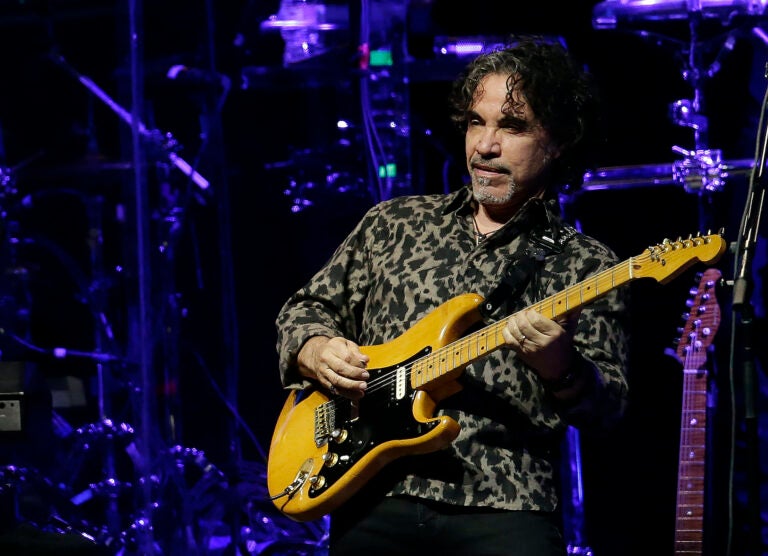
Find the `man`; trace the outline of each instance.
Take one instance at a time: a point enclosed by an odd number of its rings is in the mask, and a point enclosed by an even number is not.
[[[392,369],[375,369],[369,348],[408,338],[413,326],[425,318],[438,338],[444,311],[449,321],[454,306],[436,314],[434,310],[463,293],[479,294],[478,313],[463,309],[449,326],[470,330],[495,322],[502,322],[500,349],[456,347],[454,351],[467,350],[473,362],[458,366],[450,391],[435,390],[434,416],[450,416],[459,426],[445,445],[379,458],[385,465],[371,473],[363,486],[349,476],[356,490],[331,511],[330,556],[353,554],[436,554],[542,556],[565,555],[558,492],[559,448],[568,425],[599,430],[614,426],[624,413],[627,399],[626,367],[627,353],[625,292],[614,290],[583,306],[568,308],[550,320],[532,305],[618,263],[615,254],[603,244],[562,223],[556,193],[582,184],[596,103],[589,77],[559,44],[527,37],[503,50],[480,55],[456,82],[452,92],[453,119],[465,133],[466,160],[470,183],[453,193],[397,197],[372,207],[314,277],[285,303],[277,318],[281,379],[288,389],[317,388],[350,407],[350,425],[370,420],[373,438],[386,437],[402,416],[388,418],[389,405],[376,402],[384,380],[403,369],[418,373],[412,351],[398,354],[403,364]],[[423,372],[436,373],[445,362],[442,358]],[[388,442],[398,444],[397,436],[371,449],[372,456]],[[412,439],[414,432],[403,430],[402,439]]]

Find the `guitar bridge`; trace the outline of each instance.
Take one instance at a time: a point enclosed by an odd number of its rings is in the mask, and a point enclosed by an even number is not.
[[[351,401],[330,400],[317,406],[314,411],[314,437],[315,445],[319,448],[326,445],[333,439],[337,441],[346,437],[346,433],[342,432],[342,427],[340,425],[346,421],[354,420],[357,416],[357,405]]]
[[[314,414],[314,438],[316,447],[321,447],[325,445],[329,442],[332,432],[335,426],[335,408],[336,404],[329,401],[322,404],[315,408]]]

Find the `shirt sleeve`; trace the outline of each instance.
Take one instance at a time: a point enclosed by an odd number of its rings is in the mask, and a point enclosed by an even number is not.
[[[618,424],[626,411],[628,396],[627,372],[628,364],[628,319],[629,291],[627,286],[621,286],[585,307],[580,316],[574,339],[576,354],[573,364],[577,373],[585,378],[585,387],[575,400],[561,401],[554,399],[554,406],[568,424],[582,429],[609,430]],[[617,260],[613,254],[607,251],[601,255],[598,251],[597,259],[601,259],[596,272],[605,270],[616,264]]]
[[[359,316],[366,298],[369,270],[368,258],[369,242],[378,218],[379,208],[374,206],[367,212],[319,271],[300,289],[288,298],[280,310],[276,319],[277,335],[277,348],[281,381],[285,388],[303,388],[311,383],[298,372],[297,357],[300,350],[307,340],[315,336],[357,338],[359,331]]]

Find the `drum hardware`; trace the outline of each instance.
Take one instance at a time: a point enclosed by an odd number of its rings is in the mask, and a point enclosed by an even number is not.
[[[73,533],[93,540],[96,545],[126,551],[141,544],[142,535],[155,531],[158,535],[158,544],[166,548],[178,545],[181,519],[185,519],[185,540],[202,546],[211,523],[218,523],[217,516],[227,513],[219,509],[229,504],[225,476],[209,462],[201,451],[176,447],[152,461],[140,452],[134,442],[136,432],[130,424],[104,417],[93,423],[74,428],[54,413],[59,439],[68,443],[68,458],[50,472],[53,480],[45,479],[46,487],[37,489],[48,510],[44,517],[26,523],[63,535]],[[102,263],[100,232],[89,243],[91,251],[91,279],[72,265],[67,253],[53,245],[49,246],[76,276],[76,280],[83,293],[83,299],[98,317],[95,349],[114,339],[102,310],[104,301],[99,294]],[[32,352],[57,357],[84,357],[99,364],[98,381],[99,415],[109,415],[112,411],[109,385],[104,384],[112,376],[102,366],[121,359],[98,351],[88,352],[59,348],[44,350],[9,332],[4,332]],[[147,489],[153,509],[151,515],[135,517],[135,496],[140,489]],[[100,205],[94,203],[89,214],[89,229],[100,228]],[[149,517],[158,519],[150,526]],[[126,525],[126,517],[134,522]]]
[[[244,461],[239,469],[239,481],[234,490],[236,494],[238,507],[244,514],[244,521],[239,533],[239,542],[230,546],[237,546],[243,556],[253,554],[273,554],[278,555],[289,554],[297,556],[320,556],[327,553],[329,522],[328,516],[315,521],[297,522],[279,513],[275,512],[266,487],[266,465],[257,461]],[[226,539],[220,537],[210,542],[221,542]]]
[[[685,192],[697,195],[699,225],[704,229],[711,228],[711,195],[723,190],[727,179],[742,168],[751,168],[752,161],[741,161],[729,164],[723,160],[722,151],[709,146],[709,121],[704,111],[703,84],[720,71],[723,60],[734,49],[736,32],[727,33],[713,61],[707,66],[702,60],[700,32],[706,19],[729,26],[737,22],[735,14],[756,7],[758,3],[710,2],[704,0],[685,2],[610,0],[596,4],[593,13],[593,28],[598,29],[614,29],[626,27],[639,32],[639,36],[645,39],[657,37],[646,24],[652,22],[658,32],[660,23],[686,20],[690,37],[687,48],[681,47],[685,56],[681,78],[693,88],[693,98],[674,101],[669,106],[669,117],[674,125],[692,130],[694,148],[687,148],[677,145],[672,146],[672,151],[683,158],[670,164],[646,165],[597,169],[585,174],[582,190],[623,189],[641,186],[681,186]],[[569,542],[568,554],[592,554],[580,541],[578,535],[574,535],[573,549]],[[581,499],[564,501],[570,513],[578,513]],[[563,204],[563,213],[568,214],[568,206]],[[761,15],[764,8],[761,1],[759,11]],[[578,476],[574,483],[580,486]],[[560,196],[566,203],[570,199]]]
[[[4,166],[0,166],[0,199],[4,199],[17,196],[18,192],[16,185],[17,178],[20,171],[36,160],[43,156],[43,152],[38,152],[12,167]],[[2,217],[6,216],[5,208],[2,212]]]
[[[669,106],[669,117],[676,126],[690,128],[693,132],[694,146],[691,150],[674,144],[672,151],[683,156],[681,160],[675,160],[670,168],[664,167],[663,172],[659,173],[660,166],[633,167],[651,171],[645,177],[648,183],[632,181],[635,176],[630,172],[627,176],[615,175],[619,179],[628,178],[626,188],[638,185],[681,185],[686,192],[702,195],[721,191],[734,166],[723,163],[721,150],[710,148],[708,144],[708,118],[703,112],[704,101],[702,88],[704,81],[716,75],[721,68],[724,57],[734,49],[738,29],[731,29],[727,34],[723,28],[733,28],[745,24],[752,24],[765,17],[766,1],[741,0],[725,1],[721,0],[675,1],[606,0],[593,7],[593,29],[625,29],[636,32],[645,39],[653,35],[647,30],[650,24],[686,21],[689,34],[687,49],[683,48],[686,61],[681,73],[683,80],[692,84],[693,98],[674,101]],[[725,35],[712,63],[704,67],[700,50],[704,45],[721,39]],[[700,41],[700,34],[705,23],[715,23],[717,33],[714,40]],[[585,175],[586,188],[598,189],[613,185],[624,187],[619,183],[593,182],[594,172]],[[750,167],[739,163],[736,167]]]
[[[714,159],[705,161],[702,165],[683,167],[684,161],[677,161],[666,164],[633,165],[609,167],[602,167],[586,172],[584,176],[584,182],[579,191],[619,190],[643,187],[676,186],[684,182],[687,174],[698,172],[691,184],[684,184],[687,192],[695,192],[693,187],[712,180],[722,180],[724,184],[727,179],[739,176],[747,176],[752,171],[753,161],[748,159],[740,159],[729,162],[721,161],[714,163]],[[710,165],[714,165],[716,171],[712,176],[706,173]],[[705,152],[699,156],[707,156]],[[711,188],[706,192],[712,192]]]
[[[691,193],[702,192],[718,192],[724,187],[725,177],[723,170],[722,153],[719,149],[704,149],[692,151],[687,151],[679,147],[673,147],[674,151],[684,155],[684,160],[673,162],[673,176],[676,182],[682,185],[685,191]]]
[[[120,481],[114,478],[108,478],[96,483],[91,483],[86,490],[71,497],[71,501],[75,506],[79,506],[92,499],[98,497],[106,499],[111,499],[116,498],[134,487],[130,482]]]
[[[60,416],[55,413],[49,424],[62,440],[74,440],[75,456],[53,472],[63,471],[67,476],[59,477],[60,493],[72,507],[73,514],[91,507],[90,500],[107,501],[106,510],[92,520],[97,521],[106,516],[109,523],[108,530],[113,535],[119,531],[119,511],[116,503],[120,495],[131,488],[131,484],[117,479],[115,443],[133,436],[133,427],[124,423],[117,424],[105,417],[100,422],[74,429]],[[101,261],[101,246],[100,233],[100,220],[101,198],[97,198],[95,203],[88,206],[90,218],[89,226],[93,241],[89,241],[94,280],[89,284],[66,252],[57,244],[42,237],[37,238],[33,243],[47,248],[70,270],[82,293],[83,301],[92,307],[97,328],[96,351],[86,352],[61,347],[46,349],[37,346],[11,331],[3,331],[3,335],[7,337],[30,353],[43,354],[56,359],[73,358],[84,358],[95,362],[97,367],[99,415],[108,415],[111,411],[108,392],[109,373],[104,372],[104,364],[120,360],[120,358],[100,351],[102,347],[102,332],[111,341],[112,335],[107,321],[102,312],[100,271]],[[100,457],[99,466],[101,480],[89,481],[85,487],[74,482],[84,479],[84,474],[87,454],[97,451]],[[88,524],[89,520],[83,517],[83,522]],[[80,529],[87,530],[88,526]]]
[[[78,492],[70,493],[69,499],[71,503],[85,514],[92,508],[96,508],[94,516],[90,519],[92,527],[96,527],[101,533],[94,536],[116,538],[121,534],[120,500],[134,488],[132,483],[118,479],[119,471],[128,472],[118,466],[117,456],[119,447],[130,458],[132,454],[130,447],[133,442],[134,434],[133,427],[126,423],[117,423],[105,418],[98,422],[79,427],[73,431],[72,459],[67,467],[71,477],[68,491],[78,487],[73,481],[88,478],[82,475],[92,470],[86,464],[99,465],[102,478],[95,482],[88,482],[86,487]],[[88,453],[95,455],[94,461],[86,461]],[[84,517],[82,521],[89,523],[88,519]]]
[[[59,441],[64,442],[79,434],[84,442],[95,444],[96,433],[105,433],[107,422],[91,427],[74,430],[64,418],[52,410],[53,392],[48,388],[47,413],[42,415],[46,422],[44,430],[35,431],[35,445],[40,444],[41,457],[36,457],[25,477],[13,477],[21,489],[18,495],[20,504],[26,504],[28,499],[38,500],[35,504],[23,508],[18,520],[23,527],[32,526],[48,533],[56,533],[69,536],[73,534],[92,541],[89,520],[79,520],[80,505],[97,495],[107,497],[125,489],[125,485],[115,480],[112,472],[105,473],[103,480],[91,483],[86,490],[73,496],[69,483],[80,471],[80,467],[74,468],[70,465],[59,466]],[[14,267],[13,278],[22,281],[24,292],[14,292],[13,299],[20,295],[28,303],[15,311],[15,319],[4,320],[0,329],[0,337],[9,340],[9,347],[18,347],[24,361],[31,354],[43,354],[54,358],[85,357],[101,364],[119,358],[97,352],[86,352],[61,348],[46,350],[25,339],[26,333],[14,331],[21,318],[26,325],[31,295],[27,288],[28,272],[18,264],[16,251],[19,246],[38,245],[48,248],[67,269],[79,287],[83,303],[87,302],[96,288],[85,283],[84,275],[71,258],[57,243],[41,237],[34,240],[21,238],[19,222],[10,219],[6,226],[7,256]],[[9,411],[15,407],[21,411],[21,424],[26,429],[24,414],[31,412],[25,407],[32,392],[25,387],[18,404],[7,404]],[[8,362],[0,364],[0,375],[7,379],[12,373]],[[29,193],[17,208],[29,209],[32,205],[33,195]],[[16,374],[27,377],[33,376],[29,366],[22,365]],[[59,471],[70,474],[55,481],[45,478],[44,474],[58,475]],[[94,241],[92,246],[95,250],[100,241]],[[99,324],[107,325],[104,320],[98,319]],[[11,350],[4,348],[4,356]],[[19,431],[27,436],[30,431]],[[7,417],[2,422],[12,422]],[[80,446],[79,452],[87,451]],[[20,462],[17,455],[15,463]]]
[[[361,160],[346,153],[351,143],[341,138],[331,148],[294,150],[289,160],[267,163],[264,168],[267,172],[279,175],[278,179],[285,180],[282,193],[291,202],[290,213],[297,214],[316,206],[337,194],[354,197],[368,195],[366,184],[362,175]]]
[[[649,24],[686,21],[690,19],[691,13],[695,11],[700,18],[723,26],[733,25],[742,20],[759,20],[764,14],[766,7],[766,0],[699,0],[695,1],[685,0],[606,0],[595,5],[593,9],[593,25],[594,29],[647,28]]]
[[[167,549],[174,553],[192,543],[198,544],[196,517],[210,506],[220,506],[227,497],[210,489],[222,486],[223,476],[196,450],[174,449],[157,455],[151,446],[137,445],[146,440],[145,435],[135,435],[131,425],[111,421],[110,388],[104,383],[111,378],[101,365],[109,361],[98,361],[99,421],[76,430],[72,436],[71,456],[84,471],[73,479],[81,483],[89,471],[96,471],[99,476],[83,485],[67,485],[72,493],[70,500],[79,512],[89,515],[86,523],[98,526],[94,535],[98,542],[116,544],[127,553],[147,547],[156,548],[158,555]],[[163,172],[170,173],[174,168],[182,171],[189,179],[189,184],[205,190],[209,187],[208,181],[177,155],[180,146],[171,135],[148,129],[139,122],[139,133],[146,144],[163,158],[156,166]],[[54,61],[66,69],[93,94],[104,102],[127,123],[135,123],[127,112],[115,103],[89,79],[72,70],[60,56],[54,56]],[[160,253],[166,261],[173,262],[173,236],[179,229],[180,210],[174,207],[162,215],[169,242],[163,242]],[[92,275],[99,279],[101,266],[100,234],[96,234],[89,243],[92,247]],[[129,396],[137,392],[155,394],[153,387],[142,383],[137,388],[131,387]],[[121,480],[122,464],[126,464],[134,474],[132,483]],[[114,341],[106,327],[96,339],[97,350],[104,341]],[[97,314],[102,315],[104,298],[97,296],[92,299]],[[172,287],[165,292],[177,302]],[[175,427],[178,420],[174,417],[167,423]],[[96,469],[81,466],[92,463],[98,464]],[[144,422],[143,427],[150,428],[152,423]],[[196,548],[182,553],[197,553]],[[166,196],[168,202],[176,200]],[[160,191],[161,196],[168,192]]]
[[[721,191],[724,185],[724,177],[722,171],[722,150],[708,148],[708,119],[701,111],[703,104],[702,82],[704,78],[712,78],[721,68],[721,58],[727,53],[733,50],[735,39],[732,34],[727,37],[714,61],[706,71],[701,71],[697,46],[696,26],[692,21],[688,67],[683,70],[683,79],[692,82],[694,95],[692,99],[678,100],[670,104],[670,117],[673,123],[681,127],[687,127],[693,130],[695,147],[691,151],[676,145],[672,147],[673,152],[683,155],[684,159],[674,162],[673,175],[677,183],[690,193],[711,193]]]
[[[8,195],[13,196],[18,192],[15,188],[15,181],[13,172],[11,168],[5,167],[0,166],[0,190],[2,190],[2,196],[4,197]]]
[[[51,515],[69,526],[60,528],[63,534],[77,530],[98,539],[105,537],[114,538],[122,532],[120,517],[122,509],[117,502],[124,506],[128,498],[123,496],[133,488],[131,483],[118,479],[118,459],[121,452],[130,453],[126,445],[132,442],[134,429],[126,423],[116,423],[107,417],[111,412],[111,373],[106,372],[105,365],[123,360],[118,356],[103,352],[104,347],[114,342],[111,326],[104,311],[105,303],[102,252],[103,240],[101,231],[103,204],[102,196],[91,197],[74,190],[50,190],[58,195],[62,193],[72,194],[85,205],[87,214],[90,275],[82,270],[70,254],[56,242],[41,235],[33,240],[21,240],[15,237],[11,238],[13,245],[33,245],[45,248],[65,267],[78,289],[76,298],[90,309],[96,332],[93,351],[82,351],[59,347],[48,349],[42,348],[10,330],[2,330],[2,334],[28,353],[45,355],[54,359],[80,358],[92,361],[96,366],[98,412],[101,417],[101,421],[75,429],[54,411],[49,423],[57,437],[70,446],[69,458],[47,471],[56,477],[56,497],[61,499]],[[34,201],[48,192],[44,190],[27,196],[22,203],[25,209],[32,207]],[[69,514],[66,518],[59,515],[64,506]],[[97,474],[94,481],[88,474],[95,470]],[[50,488],[44,496],[51,497]]]
[[[144,537],[150,535],[158,553],[197,553],[218,540],[213,538],[218,535],[234,543],[236,537],[226,519],[231,516],[233,500],[228,479],[205,455],[202,450],[177,446],[161,451],[157,459],[151,462],[138,452],[132,440],[134,432],[131,426],[106,420],[81,427],[74,432],[71,459],[65,465],[68,474],[73,475],[72,468],[84,469],[86,454],[105,450],[107,444],[116,444],[123,447],[122,452],[128,455],[130,463],[140,477],[133,483],[107,478],[95,483],[89,483],[84,490],[72,495],[72,485],[59,484],[58,494],[69,508],[71,527],[90,535],[101,546],[130,553],[141,545]],[[151,500],[152,515],[148,515],[134,507],[130,499],[137,490],[144,490]],[[109,517],[104,515],[103,506],[119,503],[122,516],[118,523],[108,523]]]
[[[141,137],[160,154],[165,156],[169,163],[185,175],[202,190],[207,190],[211,184],[206,178],[197,172],[195,168],[177,153],[181,150],[178,143],[170,133],[164,133],[159,130],[147,128],[143,122],[136,122]],[[92,80],[76,71],[60,54],[51,53],[49,57],[55,64],[64,69],[114,112],[119,118],[129,125],[134,126],[133,118],[130,112],[121,106]]]
[[[83,449],[87,450],[97,443],[105,441],[123,440],[126,439],[132,440],[134,436],[135,432],[131,425],[124,423],[115,424],[111,419],[103,419],[101,422],[94,423],[75,429],[74,434],[76,441],[82,445]]]
[[[89,532],[87,524],[83,522],[78,522],[72,511],[72,506],[62,494],[61,489],[35,468],[10,465],[0,468],[0,500],[5,505],[0,513],[4,519],[0,529],[7,530],[16,525],[32,523],[37,530],[58,535],[71,535],[87,542],[84,546],[96,545],[96,537]]]

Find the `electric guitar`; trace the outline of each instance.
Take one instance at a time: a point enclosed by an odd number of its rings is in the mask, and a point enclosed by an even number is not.
[[[707,269],[700,277],[698,288],[688,303],[690,308],[675,354],[683,365],[683,376],[678,479],[677,490],[675,538],[675,555],[702,555],[705,487],[705,458],[707,439],[707,399],[708,387],[707,354],[720,323],[720,310],[716,297],[715,286],[722,276],[718,269]]]
[[[267,484],[270,497],[281,513],[297,521],[308,521],[322,517],[344,503],[387,464],[399,457],[436,451],[453,442],[460,430],[459,423],[446,415],[434,415],[438,402],[460,390],[459,378],[466,366],[505,345],[502,333],[507,321],[503,319],[467,334],[468,329],[482,320],[480,307],[484,300],[479,294],[466,293],[446,301],[413,325],[406,333],[384,344],[360,347],[370,357],[368,389],[362,399],[355,401],[312,387],[291,391],[278,417],[271,441],[267,464]],[[551,319],[566,315],[621,286],[638,279],[651,278],[664,284],[698,261],[708,264],[718,260],[727,247],[720,233],[665,241],[534,304],[530,308]]]

